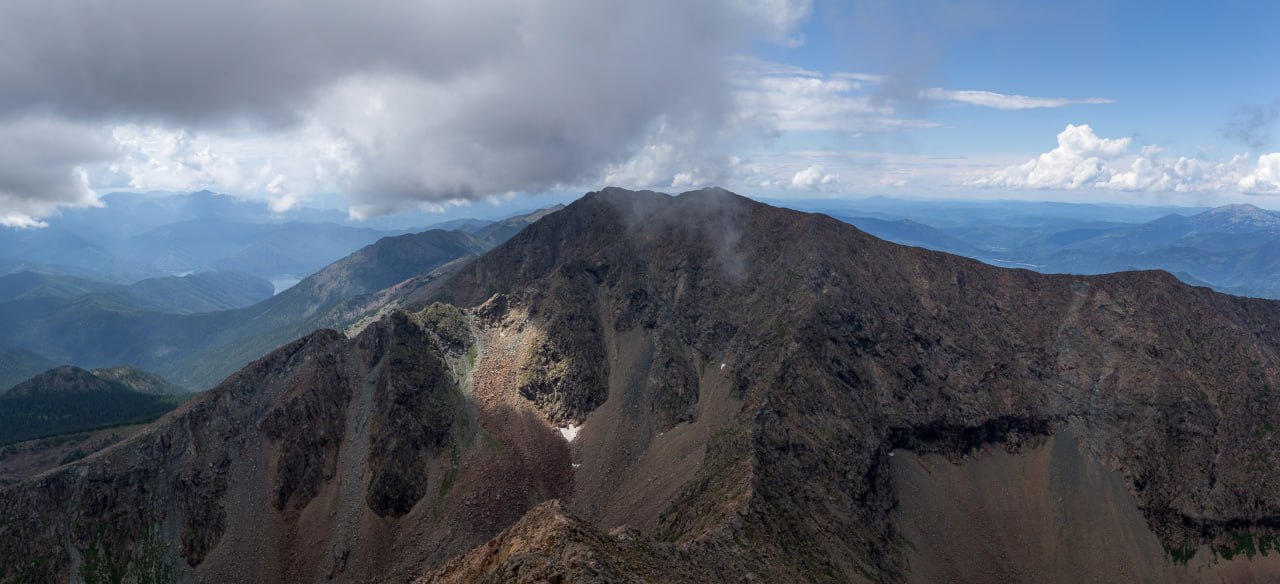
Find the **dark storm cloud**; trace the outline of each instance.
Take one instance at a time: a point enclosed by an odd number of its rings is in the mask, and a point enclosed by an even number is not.
[[[331,140],[348,160],[339,186],[362,214],[390,212],[427,202],[541,189],[599,175],[603,167],[631,156],[656,125],[674,125],[695,134],[716,132],[728,102],[727,57],[754,36],[781,40],[809,14],[807,0],[648,0],[499,0],[460,2],[453,0],[223,0],[216,2],[175,2],[171,0],[7,0],[0,4],[0,120],[49,115],[89,126],[129,122],[206,132],[226,130],[284,133],[299,130]],[[0,176],[14,171],[0,160]]]
[[[504,3],[383,0],[360,2],[325,0],[226,0],[214,1],[124,0],[8,0],[0,4],[0,112],[36,110],[89,119],[113,117],[202,121],[238,116],[276,118],[292,117],[311,94],[338,78],[357,72],[384,70],[438,78],[461,74],[509,51],[514,44],[518,14]]]
[[[31,118],[9,122],[0,120],[0,225],[11,227],[32,227],[41,224],[34,218],[51,214],[59,205],[80,205],[91,204],[96,200],[86,186],[83,170],[78,166],[84,163],[105,160],[111,153],[100,135],[78,126],[46,118]]]

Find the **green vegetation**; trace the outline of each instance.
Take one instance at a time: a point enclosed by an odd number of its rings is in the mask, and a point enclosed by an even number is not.
[[[472,344],[470,328],[462,311],[454,306],[437,302],[412,315],[415,321],[434,334],[448,347],[459,348]]]
[[[118,566],[112,559],[111,546],[103,540],[105,531],[100,529],[97,539],[86,549],[80,551],[83,559],[80,576],[86,584],[119,584],[126,582],[141,584],[165,584],[172,581],[172,566],[168,559],[168,552],[159,524],[153,523],[146,527],[138,541],[134,543],[132,556],[124,566]]]
[[[1270,535],[1263,535],[1257,536],[1247,532],[1238,532],[1229,534],[1230,542],[1224,545],[1219,545],[1212,548],[1215,556],[1219,556],[1223,559],[1229,561],[1238,556],[1243,555],[1250,559],[1260,555],[1265,557],[1269,552],[1274,551],[1280,552],[1280,536]]]
[[[119,569],[112,561],[110,544],[103,540],[104,530],[100,530],[97,538],[87,549],[81,550],[82,560],[81,572],[80,576],[86,584],[120,584],[123,580],[123,570]]]
[[[173,409],[183,402],[187,396],[141,393],[120,382],[103,379],[79,368],[65,367],[47,372],[19,385],[0,398],[0,445],[109,427],[150,422]]]
[[[1197,547],[1193,545],[1184,547],[1174,547],[1167,544],[1163,546],[1166,553],[1175,564],[1185,566],[1197,554]]]

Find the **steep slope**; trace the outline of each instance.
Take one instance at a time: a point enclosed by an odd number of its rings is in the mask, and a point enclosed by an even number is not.
[[[519,389],[559,424],[583,423],[574,448],[583,458],[575,481],[634,471],[676,426],[697,416],[704,376],[724,363],[743,399],[742,413],[715,433],[697,474],[671,500],[656,489],[633,499],[670,502],[653,531],[663,539],[693,542],[736,534],[788,560],[773,575],[784,579],[792,569],[817,579],[901,579],[909,570],[892,513],[896,501],[888,464],[893,448],[960,455],[993,441],[1015,447],[1030,438],[1072,429],[1088,454],[1121,473],[1152,531],[1171,549],[1229,540],[1236,533],[1270,533],[1280,511],[1280,491],[1271,474],[1270,421],[1275,415],[1280,306],[1186,287],[1164,272],[1143,272],[1094,277],[1045,276],[1019,270],[1002,270],[960,258],[891,245],[825,218],[767,208],[722,192],[689,193],[673,200],[659,194],[610,191],[584,198],[574,210],[537,223],[456,277],[451,299],[473,306],[495,292],[512,291],[504,303],[525,309],[549,335],[535,351],[542,360]],[[618,519],[592,495],[571,500],[568,507],[608,529]],[[592,447],[606,448],[618,423],[631,424],[627,445],[613,449],[601,472],[590,471]],[[629,414],[594,421],[614,398],[631,396]],[[630,524],[654,523],[651,513],[628,516]],[[636,348],[626,347],[628,332],[647,339]],[[616,391],[619,381],[644,391]]]
[[[52,580],[85,574],[169,580],[295,582],[342,581],[907,581],[958,557],[960,577],[992,560],[1034,574],[1060,575],[1063,567],[992,545],[971,556],[928,548],[913,514],[929,498],[908,498],[903,488],[922,481],[897,465],[913,457],[949,465],[1004,452],[1034,469],[1047,444],[1074,443],[1077,453],[1050,459],[1105,475],[1069,483],[1118,508],[1112,529],[1133,529],[1135,544],[1115,543],[1115,556],[1152,562],[1175,580],[1197,581],[1201,573],[1177,568],[1187,549],[1249,541],[1255,554],[1280,534],[1280,483],[1272,472],[1280,341],[1280,305],[1187,287],[1166,273],[1144,272],[1092,277],[1048,276],[890,244],[830,218],[773,208],[715,189],[674,196],[606,189],[536,222],[447,279],[418,288],[416,298],[447,298],[465,310],[424,302],[417,313],[390,312],[351,339],[323,330],[279,349],[124,443],[0,492],[0,566],[13,566],[0,580]],[[995,470],[937,471],[957,496],[988,476],[1019,476],[1000,462]],[[999,530],[1084,518],[1035,512],[1048,497],[1027,489],[1028,523],[993,523]],[[1245,566],[1233,546],[1214,568]],[[1243,570],[1220,572],[1239,582]],[[1170,555],[1151,554],[1153,541]]]
[[[320,331],[275,351],[136,436],[84,460],[0,492],[0,513],[8,527],[0,536],[0,580],[53,581],[67,576],[177,580],[308,582],[331,578],[365,582],[440,564],[518,520],[533,504],[528,500],[566,495],[567,451],[550,429],[517,442],[479,431],[461,374],[474,343],[462,313],[440,306],[413,316],[392,313],[351,341],[332,331]],[[555,452],[560,456],[533,466],[518,455],[525,449]],[[75,523],[57,520],[74,514]]]
[[[237,369],[280,345],[320,328],[341,328],[361,313],[336,306],[340,303],[380,291],[419,274],[429,273],[463,258],[475,257],[489,247],[465,232],[432,230],[420,233],[385,238],[365,247],[304,279],[296,285],[268,300],[243,310],[225,313],[226,323],[201,349],[163,368],[164,372],[179,382],[190,387],[209,387]]]
[[[42,437],[82,431],[109,426],[140,423],[150,421],[171,410],[181,402],[181,397],[163,390],[168,383],[154,375],[129,368],[118,368],[91,372],[71,366],[63,366],[45,372],[17,385],[0,397],[0,445]]]

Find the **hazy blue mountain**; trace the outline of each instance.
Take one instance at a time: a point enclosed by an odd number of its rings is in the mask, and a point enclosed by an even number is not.
[[[57,366],[55,362],[33,352],[21,349],[0,349],[0,393],[5,392],[14,385],[39,373]]]
[[[834,217],[845,216],[869,217],[893,220],[910,219],[937,228],[947,230],[958,227],[1002,226],[1007,227],[1053,227],[1068,224],[1099,222],[1122,224],[1135,224],[1148,222],[1172,214],[1194,214],[1207,209],[1169,206],[1139,206],[1027,201],[936,201],[899,199],[884,197],[856,199],[783,200],[770,202],[784,207],[827,214]]]
[[[271,297],[274,291],[270,281],[244,273],[215,272],[147,279],[125,285],[74,276],[28,272],[0,275],[0,303],[19,301],[33,301],[21,305],[28,307],[55,307],[72,303],[37,302],[42,299],[73,300],[96,296],[106,303],[120,307],[183,314],[217,311],[247,306]],[[33,309],[32,317],[42,314],[39,309]]]
[[[918,219],[892,220],[842,215],[838,217],[886,240],[969,256],[995,265],[1026,268],[1049,273],[1096,274],[1131,270],[1166,269],[1188,283],[1209,286],[1228,293],[1280,299],[1280,214],[1251,205],[1229,205],[1211,209],[1181,209],[1146,221],[1127,223],[1117,219],[1133,220],[1160,210],[1088,205],[996,202],[967,204],[920,203],[915,209],[918,217],[936,219],[939,224],[923,223]],[[886,211],[905,212],[912,208],[890,200],[848,202]]]
[[[160,311],[181,314],[190,314],[232,309],[248,306],[270,298],[274,293],[274,288],[269,280],[242,272],[204,272],[187,275],[147,279],[122,287],[121,294],[136,301],[138,305]]]
[[[936,228],[908,219],[890,220],[865,217],[852,217],[842,216],[837,218],[854,225],[860,229],[883,239],[902,244],[965,255],[977,254],[978,250],[961,239]]]
[[[122,289],[120,285],[82,277],[23,271],[0,276],[0,302],[23,299],[42,298],[71,298],[96,293],[108,292]]]
[[[493,245],[462,231],[432,231],[385,238],[365,247],[303,280],[296,285],[268,300],[251,307],[219,314],[215,320],[223,326],[206,338],[209,342],[186,358],[171,363],[161,369],[174,379],[190,387],[207,387],[256,358],[284,343],[322,327],[342,327],[346,315],[327,314],[326,310],[345,300],[383,290],[416,275],[428,272],[460,259],[476,257]]]
[[[344,304],[348,300],[373,294],[411,278],[436,271],[477,256],[530,222],[529,217],[518,217],[491,224],[497,226],[477,233],[436,230],[383,238],[304,278],[295,286],[255,304],[231,310],[177,314],[176,307],[149,304],[126,292],[140,284],[74,297],[49,296],[18,298],[0,303],[0,346],[20,346],[61,363],[93,368],[124,363],[163,373],[166,377],[194,390],[207,387],[241,366],[284,343],[322,327],[341,327],[365,314],[366,303]],[[164,279],[151,283],[153,302],[166,294],[163,287],[202,280],[202,275]],[[257,279],[262,294],[268,287]]]

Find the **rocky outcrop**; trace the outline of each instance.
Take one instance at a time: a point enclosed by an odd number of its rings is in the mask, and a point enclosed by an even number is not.
[[[227,575],[237,566],[266,581],[319,569],[274,556],[279,550],[340,535],[343,526],[310,524],[314,509],[334,502],[376,515],[403,515],[425,493],[422,465],[446,446],[456,419],[467,417],[457,388],[445,370],[438,337],[407,316],[397,312],[351,341],[333,331],[319,331],[277,350],[123,443],[40,477],[0,491],[0,513],[8,527],[0,537],[0,565],[18,567],[0,574],[0,579],[18,581],[58,581],[72,575],[102,574],[121,578],[154,564],[168,566],[172,577],[184,580],[203,574]],[[280,534],[270,546],[231,559],[212,552],[241,542],[248,532]],[[349,499],[337,493],[343,485],[358,487]],[[360,420],[364,436],[351,434],[355,420]],[[245,511],[256,508],[264,514],[246,518]]]
[[[462,304],[474,303],[497,289],[511,291],[504,304],[524,307],[548,331],[583,322],[578,335],[561,335],[542,367],[568,378],[580,359],[621,331],[637,330],[686,362],[726,363],[745,402],[741,414],[707,446],[707,459],[665,513],[657,533],[679,542],[742,535],[774,552],[808,579],[902,579],[909,569],[898,546],[888,453],[899,447],[960,457],[992,443],[1011,449],[1069,428],[1080,438],[1084,451],[1124,475],[1151,528],[1171,547],[1227,538],[1236,531],[1270,533],[1280,512],[1280,492],[1272,475],[1271,420],[1276,413],[1280,305],[1188,287],[1164,272],[1141,272],[1092,277],[1053,276],[996,268],[958,257],[885,243],[826,217],[770,208],[715,189],[675,197],[607,189],[532,227],[455,277],[449,297]],[[697,393],[683,392],[686,364],[645,355],[659,373],[642,384],[649,409],[667,391],[697,401]],[[579,419],[601,402],[600,394],[570,394],[547,384],[530,387],[530,399]],[[583,368],[578,379],[599,379],[611,373]]]

